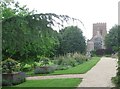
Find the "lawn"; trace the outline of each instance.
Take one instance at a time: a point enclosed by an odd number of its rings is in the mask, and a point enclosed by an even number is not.
[[[92,59],[82,64],[75,67],[69,68],[71,69],[63,70],[58,70],[51,74],[83,74],[90,70],[93,66],[95,66],[100,59],[100,57],[93,57]]]
[[[66,78],[64,79],[54,79],[40,80],[28,80],[25,82],[21,84],[17,85],[13,87],[3,87],[3,89],[27,89],[25,88],[30,89],[28,88],[33,89],[42,89],[40,88],[45,89],[47,89],[45,88],[50,89],[50,87],[53,89],[53,88],[57,89],[59,86],[59,88],[62,87],[62,89],[66,89],[66,88],[70,89],[74,89],[81,83],[82,79],[76,78]]]

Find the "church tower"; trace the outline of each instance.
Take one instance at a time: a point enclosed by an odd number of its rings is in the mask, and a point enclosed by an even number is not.
[[[93,25],[93,37],[98,34],[96,33],[99,31],[101,35],[103,38],[104,40],[107,33],[106,27],[106,23],[96,23],[94,24]]]
[[[88,39],[87,46],[87,52],[89,52],[93,50],[101,49],[105,49],[105,44],[104,46],[105,42],[104,44],[105,37],[107,33],[106,27],[106,23],[94,23],[93,26],[93,36],[89,41]]]

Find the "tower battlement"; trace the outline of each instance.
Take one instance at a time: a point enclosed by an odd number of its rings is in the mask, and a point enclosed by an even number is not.
[[[98,22],[100,23],[94,23],[93,26],[93,37],[98,34],[96,33],[99,31],[102,37],[105,38],[105,36],[107,33],[106,27],[106,23],[102,23]]]
[[[92,25],[96,24],[100,25],[99,24],[101,25],[102,24],[107,24],[105,22],[101,23],[103,22],[97,22],[99,23],[95,23]]]

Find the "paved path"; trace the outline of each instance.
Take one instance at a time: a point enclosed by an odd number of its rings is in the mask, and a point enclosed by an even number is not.
[[[47,79],[54,79],[58,78],[56,79],[61,78],[83,78],[84,74],[68,74],[66,75],[56,75],[44,76],[37,76],[31,77],[27,77],[27,80],[34,80]]]
[[[37,76],[31,77],[27,77],[27,80],[36,80],[45,79],[49,79],[64,78],[83,78],[83,80],[79,86],[77,87],[111,87],[115,86],[111,83],[111,78],[115,76],[116,74],[116,70],[117,60],[113,58],[102,57],[100,61],[95,65],[97,66],[95,66],[89,71],[85,74],[75,74],[59,75],[43,76]]]
[[[114,86],[111,82],[111,77],[117,76],[116,75],[116,70],[117,66],[116,68],[117,62],[117,60],[113,58],[110,58],[102,57],[100,61],[98,62],[96,66],[95,66],[89,71],[84,75],[83,80],[79,86],[77,87],[113,87]]]

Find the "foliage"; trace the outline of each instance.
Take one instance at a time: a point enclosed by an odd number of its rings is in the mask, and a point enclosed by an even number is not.
[[[114,53],[114,50],[111,48],[107,48],[106,50],[105,48],[105,53],[106,55],[110,55]]]
[[[25,59],[28,59],[28,57],[34,60],[37,60],[37,55],[45,56],[49,57],[53,55],[54,55],[55,48],[56,48],[59,43],[57,39],[57,35],[55,31],[53,31],[50,27],[46,27],[47,23],[45,26],[44,20],[40,21],[34,20],[30,17],[29,16],[25,18],[21,17],[14,17],[3,21],[3,29],[2,33],[3,37],[2,41],[3,47],[2,46],[3,55],[3,59],[8,58],[6,57],[11,57],[15,59],[17,59],[21,61]],[[40,24],[43,23],[44,23],[44,25]],[[34,22],[36,21],[36,23]],[[12,25],[13,24],[15,25]],[[45,28],[47,29],[44,29]]]
[[[49,66],[46,66],[42,67],[37,67],[34,69],[34,73],[37,74],[46,74],[54,72],[55,69],[53,67]]]
[[[49,64],[50,59],[46,57],[41,57],[39,61],[40,62],[42,66],[47,66],[45,65]]]
[[[70,26],[65,28],[61,30],[60,31],[60,48],[59,49],[61,54],[72,53],[76,52],[85,53],[86,46],[85,39],[85,38],[82,33],[81,29],[80,29],[76,26]]]
[[[105,49],[99,49],[97,50],[96,51],[96,55],[101,56],[103,56],[105,53]]]
[[[2,79],[3,77],[2,81],[2,85],[5,86],[9,86],[16,85],[22,83],[26,81],[26,80],[25,76],[26,77],[25,73],[21,72],[15,74],[14,73],[9,75],[10,74],[5,75],[7,74],[3,74]]]
[[[2,86],[12,86],[11,80],[8,80],[2,79]]]
[[[0,5],[2,6],[1,10],[2,8],[2,18],[3,20],[6,19],[10,18],[14,16],[25,16],[33,14],[35,11],[34,10],[30,11],[28,10],[30,9],[25,6],[27,5],[21,6],[20,6],[19,2],[15,2],[14,0],[10,1],[11,0],[1,0]]]
[[[107,49],[111,49],[111,47],[113,51],[116,52],[118,51],[118,36],[119,38],[118,33],[118,26],[116,24],[115,26],[111,28],[105,39],[105,45]]]
[[[6,60],[2,62],[2,72],[5,73],[12,73],[18,68],[19,68],[18,64],[17,66],[18,62],[10,58],[6,59]]]
[[[5,0],[1,0],[0,4],[2,7],[2,15],[3,13],[2,20],[2,33],[3,39],[2,37],[2,42],[3,48],[2,46],[3,60],[4,60],[9,57],[20,61],[33,60],[38,61],[37,56],[39,55],[45,57],[52,57],[59,54],[57,52],[59,46],[58,33],[58,32],[53,30],[52,27],[53,25],[54,27],[57,23],[58,26],[63,26],[63,23],[71,20],[75,20],[79,21],[83,26],[83,24],[80,20],[73,18],[70,17],[66,15],[59,15],[52,13],[48,13],[42,14],[44,13],[36,14],[35,15],[35,11],[29,11],[29,9],[25,6],[27,5],[22,6],[17,2]]]
[[[61,70],[66,69],[73,67],[75,67],[75,66],[84,62],[88,60],[88,58],[87,57],[83,55],[78,53],[72,54],[73,53],[69,53],[63,56],[54,57],[54,63],[59,66],[58,67],[57,69],[63,69]]]
[[[79,53],[75,53],[74,52],[73,57],[78,63],[79,64],[83,63],[83,62],[88,60],[88,57],[85,56]]]
[[[21,7],[18,2],[8,2],[2,1],[1,4],[3,6],[2,10],[3,8],[2,14],[3,12],[2,22],[3,26],[2,27],[2,33],[3,37],[2,42],[3,48],[2,46],[3,60],[4,60],[9,57],[16,59],[20,61],[24,61],[29,59],[33,60],[37,60],[37,55],[48,57],[54,57],[52,56],[56,55],[56,51],[59,46],[58,34],[56,30],[55,32],[51,27],[55,25],[55,24],[60,25],[62,26],[64,21],[69,21],[70,19],[74,20],[78,20],[70,17],[66,15],[57,15],[53,13],[39,14],[34,14],[34,10],[30,12],[28,8],[26,8],[26,6]],[[81,20],[80,22],[82,23]],[[58,20],[55,20],[56,19]]]
[[[111,49],[113,48],[107,48],[105,49],[99,49],[92,51],[91,50],[91,55],[94,56],[109,56],[113,54],[115,52]]]
[[[26,81],[26,74],[23,72],[19,72],[19,75],[15,77],[17,78],[11,82],[13,83],[11,84],[16,85],[22,83]]]
[[[118,26],[118,36],[119,34],[118,39],[118,50],[119,48],[118,55],[118,69],[117,76],[117,80],[116,84],[118,89],[120,89],[120,26]]]
[[[21,71],[25,72],[30,71],[32,70],[32,66],[29,64],[25,64],[25,65],[21,67]]]

